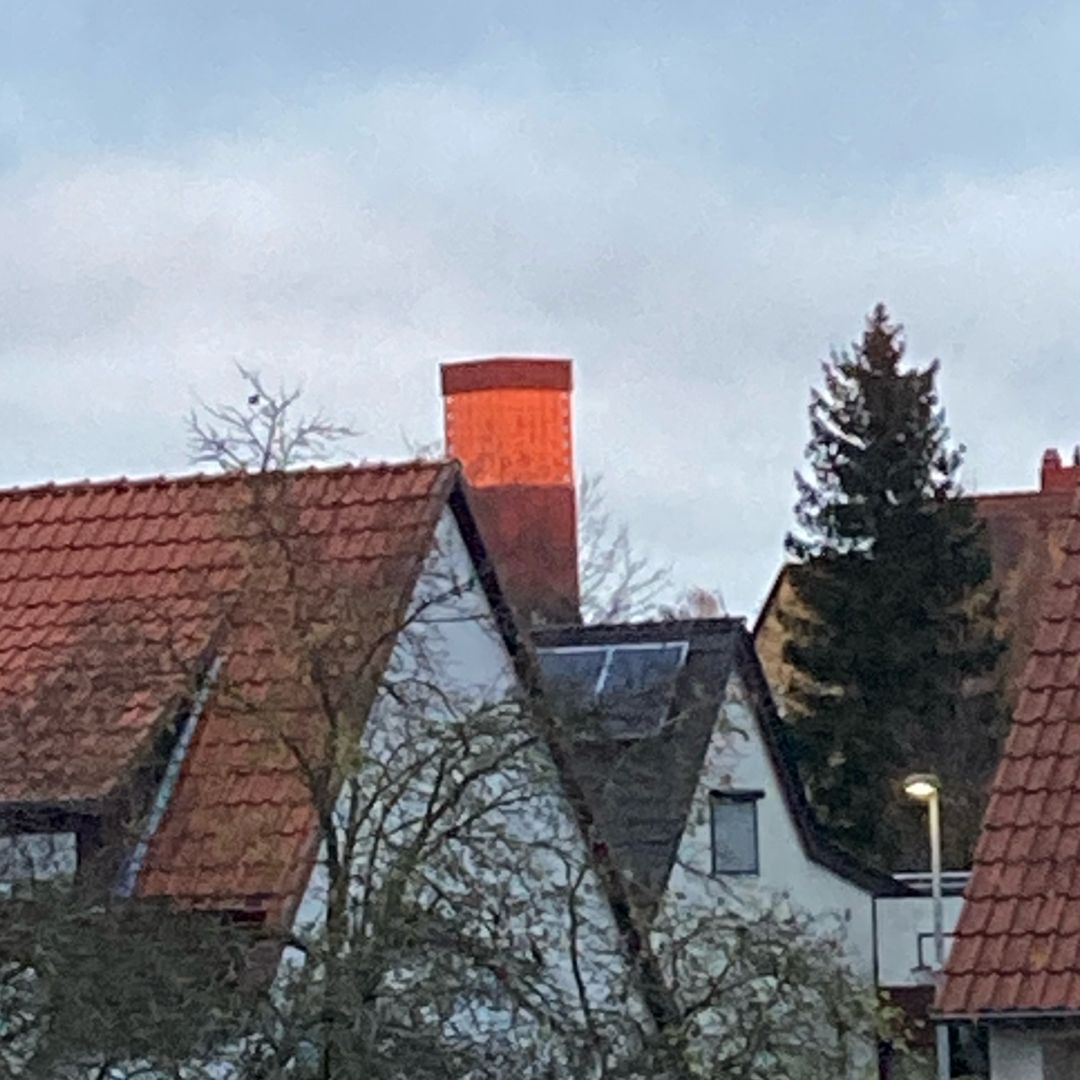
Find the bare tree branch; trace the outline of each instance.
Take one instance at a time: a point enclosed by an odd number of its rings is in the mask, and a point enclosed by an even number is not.
[[[197,407],[190,411],[186,423],[189,461],[197,465],[214,465],[226,471],[266,472],[275,469],[287,469],[303,463],[326,461],[358,436],[354,429],[332,422],[320,409],[311,414],[297,413],[295,408],[302,394],[302,386],[269,390],[258,371],[237,363],[236,368],[246,387],[244,405],[208,404],[200,399]]]

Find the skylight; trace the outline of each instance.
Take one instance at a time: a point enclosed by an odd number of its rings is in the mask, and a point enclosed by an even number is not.
[[[687,642],[658,643],[552,647],[538,651],[542,674],[557,703],[577,710],[596,712],[605,733],[613,737],[639,737],[655,733],[667,718],[671,704],[676,676],[686,660]]]

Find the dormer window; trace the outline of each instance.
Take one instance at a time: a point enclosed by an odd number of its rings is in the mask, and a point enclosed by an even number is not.
[[[56,882],[69,881],[74,878],[78,862],[78,842],[75,832],[14,832],[0,834],[0,897],[13,895],[28,889],[38,882]]]
[[[657,734],[667,721],[674,695],[676,680],[685,663],[688,649],[687,641],[622,643],[611,645],[556,647],[539,650],[541,670],[548,689],[557,703],[571,710],[582,709],[598,716],[602,733],[609,738],[635,739]]]
[[[712,876],[731,875],[756,876],[759,872],[757,804],[763,793],[759,791],[725,791],[711,793],[710,802],[712,849]]]

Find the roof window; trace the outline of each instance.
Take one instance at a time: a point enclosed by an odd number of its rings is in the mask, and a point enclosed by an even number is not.
[[[546,686],[559,705],[597,715],[605,735],[617,738],[637,738],[657,733],[669,716],[676,677],[685,664],[688,646],[686,642],[654,643],[556,647],[539,650],[540,665]]]

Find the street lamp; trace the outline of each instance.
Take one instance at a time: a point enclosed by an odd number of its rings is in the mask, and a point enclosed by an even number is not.
[[[931,889],[932,895],[936,976],[939,982],[944,970],[944,928],[942,894],[940,809],[940,781],[936,775],[925,773],[909,775],[903,783],[904,792],[909,798],[927,805],[931,861]],[[949,1080],[950,1072],[948,1030],[947,1025],[939,1023],[935,1027],[937,1070],[938,1080]]]

